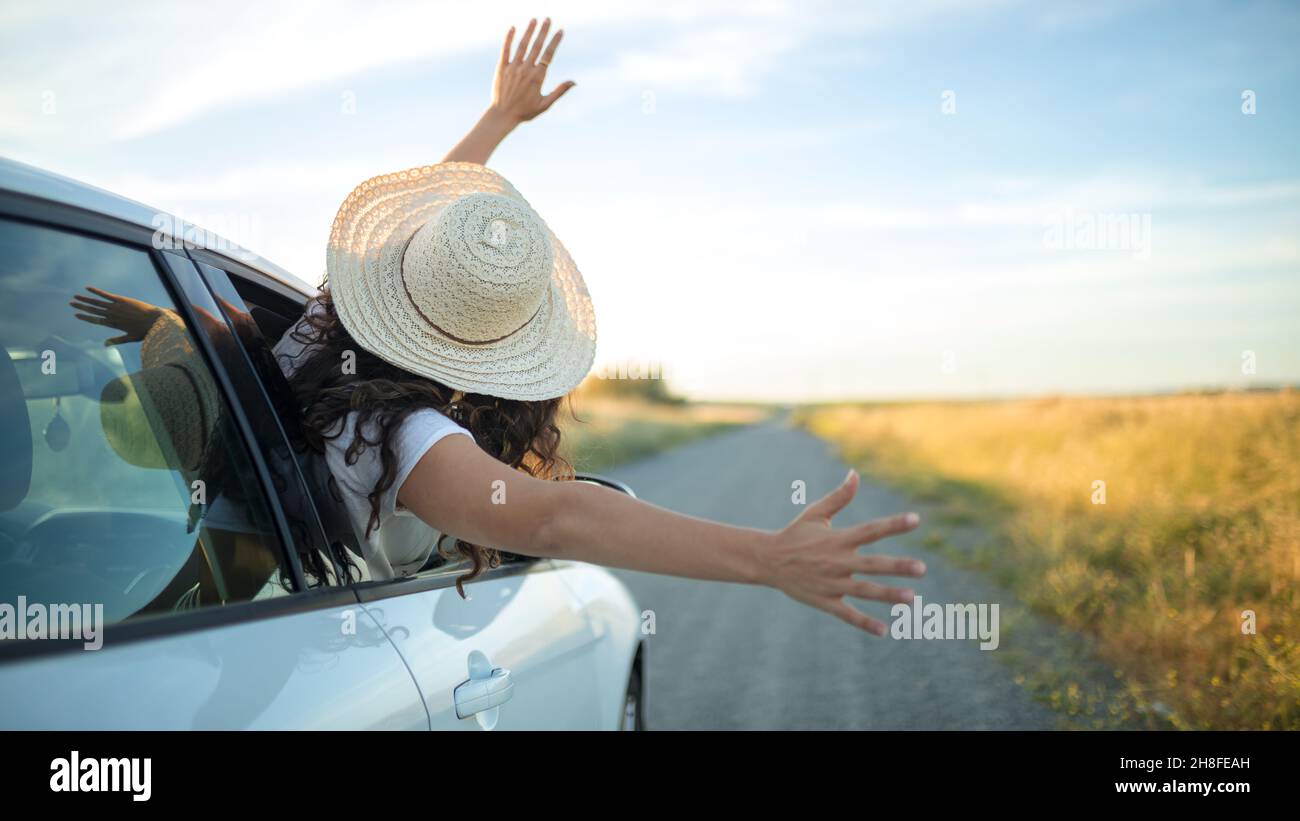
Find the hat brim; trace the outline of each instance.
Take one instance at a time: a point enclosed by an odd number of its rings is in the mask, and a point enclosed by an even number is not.
[[[470,163],[444,163],[376,177],[358,186],[343,203],[333,224],[327,254],[327,280],[340,320],[358,345],[387,362],[457,390],[519,400],[538,400],[559,397],[573,390],[589,372],[594,358],[596,338],[594,311],[586,285],[567,251],[547,226],[546,231],[554,253],[549,295],[536,315],[520,329],[501,340],[482,344],[463,344],[443,334],[422,318],[401,285],[401,256],[406,244],[420,227],[458,197],[474,193],[501,194],[528,203],[503,177],[483,166]]]

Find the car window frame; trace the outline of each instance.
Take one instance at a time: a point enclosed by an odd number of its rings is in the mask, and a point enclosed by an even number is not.
[[[167,233],[84,208],[0,188],[0,217],[19,223],[60,231],[147,252],[161,283],[187,326],[229,409],[271,517],[280,558],[295,587],[289,594],[118,622],[104,627],[104,649],[130,642],[361,603],[355,591],[346,586],[305,587],[296,546],[302,539],[295,539],[265,460],[270,448],[288,444],[257,435],[266,428],[265,420],[250,420],[250,415],[274,417],[269,405],[259,405],[260,381],[253,396],[249,390],[250,367],[229,354],[243,351],[227,320],[214,339],[209,328],[196,320],[196,307],[224,317],[197,266],[183,251],[156,248],[156,236]],[[50,653],[81,651],[78,643],[30,640],[0,643],[0,664]],[[173,241],[183,248],[181,238]]]
[[[331,546],[340,536],[330,528],[330,519],[320,514],[318,495],[313,492],[300,454],[296,452],[276,408],[277,403],[292,404],[293,400],[274,362],[270,341],[266,339],[248,310],[231,311],[227,306],[244,307],[243,299],[234,287],[229,270],[234,262],[218,254],[188,248],[186,254],[198,280],[216,298],[212,309],[225,319],[230,335],[222,350],[227,355],[226,371],[236,376],[234,389],[248,407],[257,407],[253,437],[258,442],[269,465],[273,465],[276,475],[288,479],[278,490],[283,507],[301,512],[305,529],[295,546],[294,557],[301,590],[341,587],[335,579],[310,589],[301,567],[300,555],[313,550],[320,551],[329,558],[335,577],[340,577],[341,569]],[[275,368],[275,384],[262,369],[268,367]]]
[[[209,249],[191,249],[190,254],[193,259],[214,269],[199,272],[213,291],[232,304],[243,304],[230,277],[241,277],[253,284],[267,288],[285,296],[294,296],[302,300],[302,311],[314,294],[298,290],[274,276],[243,262]],[[467,572],[467,567],[457,565],[452,567],[436,568],[392,579],[355,581],[340,585],[353,591],[361,603],[455,586],[457,580]],[[466,585],[473,585],[509,576],[549,570],[555,566],[550,561],[536,557],[521,557],[520,560],[508,562],[486,570]],[[337,503],[321,488],[304,479],[304,483],[314,499],[317,509],[328,506],[337,512]],[[342,520],[347,528],[346,514],[320,517],[328,544],[342,539],[343,535],[329,529],[328,522]],[[255,345],[274,346],[259,330],[246,337]],[[268,392],[276,389],[263,384],[263,390]],[[299,474],[303,474],[306,468],[299,464]],[[245,353],[261,356],[261,351]]]

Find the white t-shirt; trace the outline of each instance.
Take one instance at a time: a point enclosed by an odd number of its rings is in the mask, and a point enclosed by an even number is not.
[[[348,515],[373,579],[388,579],[414,573],[424,565],[435,547],[440,534],[408,510],[398,506],[397,497],[399,490],[418,461],[433,445],[448,435],[461,434],[472,437],[469,431],[435,409],[422,409],[409,415],[396,433],[393,448],[397,461],[396,479],[381,498],[378,526],[366,538],[366,529],[371,514],[370,495],[382,473],[381,455],[378,447],[364,447],[354,464],[348,465],[344,454],[353,441],[357,412],[350,413],[344,422],[344,430],[335,438],[325,440],[327,464],[340,490]],[[286,378],[310,355],[301,356],[305,345],[292,338],[295,328],[290,328],[272,349]],[[366,436],[373,442],[377,437],[368,426]],[[312,302],[309,310],[316,313],[320,303]]]

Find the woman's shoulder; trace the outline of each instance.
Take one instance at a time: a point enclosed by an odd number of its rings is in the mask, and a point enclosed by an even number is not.
[[[417,460],[428,448],[447,435],[462,434],[473,437],[470,431],[437,409],[431,408],[422,408],[412,412],[401,424],[396,434],[402,452],[413,454]]]
[[[401,420],[391,434],[390,445],[401,464],[417,461],[434,443],[449,435],[460,434],[473,437],[469,430],[435,408],[420,408],[412,411]],[[361,418],[361,411],[350,411],[330,433],[338,432],[336,437],[325,440],[335,448],[341,450],[347,450],[355,440],[358,422]],[[384,419],[381,415],[370,417],[361,422],[361,431],[364,441],[363,446],[380,441]],[[377,459],[379,448],[363,447],[367,451],[372,451]]]
[[[359,411],[351,411],[340,422],[325,438],[326,459],[336,480],[349,491],[361,498],[372,492],[386,472],[382,452],[383,435],[377,419],[371,418],[361,422],[362,442],[356,444]],[[423,408],[410,412],[391,433],[387,443],[392,453],[392,483],[382,495],[381,515],[385,518],[395,512],[397,492],[421,458],[439,442],[450,436],[460,435],[473,436],[468,430],[436,409]]]

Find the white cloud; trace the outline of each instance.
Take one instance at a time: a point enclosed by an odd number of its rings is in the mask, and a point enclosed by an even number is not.
[[[524,25],[537,6],[530,0],[501,0],[488,6],[450,2],[363,3],[352,0],[322,0],[308,4],[247,1],[226,3],[146,2],[108,6],[97,2],[52,2],[7,10],[0,21],[0,139],[40,140],[68,132],[69,121],[104,138],[128,140],[157,133],[217,110],[272,101],[303,89],[339,84],[379,68],[479,51],[492,56],[510,24]],[[584,76],[588,106],[628,88],[732,96],[751,94],[765,75],[779,68],[783,57],[820,31],[878,31],[966,8],[949,0],[843,8],[832,16],[822,4],[783,2],[738,3],[677,0],[631,3],[570,0],[551,4],[555,24],[593,38],[617,31],[621,46]],[[46,92],[58,97],[59,119],[41,114]]]
[[[764,27],[725,26],[702,32],[691,32],[651,49],[633,49],[619,55],[613,68],[613,81],[621,85],[657,91],[688,89],[692,92],[725,96],[750,96],[755,92],[759,81],[779,56],[794,49],[801,40],[794,32]]]
[[[301,89],[335,83],[372,69],[480,50],[492,55],[510,24],[525,25],[536,4],[510,0],[485,6],[460,3],[407,2],[370,4],[343,0],[323,0],[307,4],[244,2],[215,5],[204,3],[142,3],[108,6],[98,3],[47,3],[38,14],[16,15],[4,21],[4,82],[6,136],[40,136],[54,124],[37,116],[36,97],[41,89],[52,89],[66,99],[66,113],[103,126],[102,135],[125,140],[158,132],[218,109],[272,100]],[[611,20],[620,4],[566,3],[559,26]],[[646,16],[629,8],[628,20]]]

